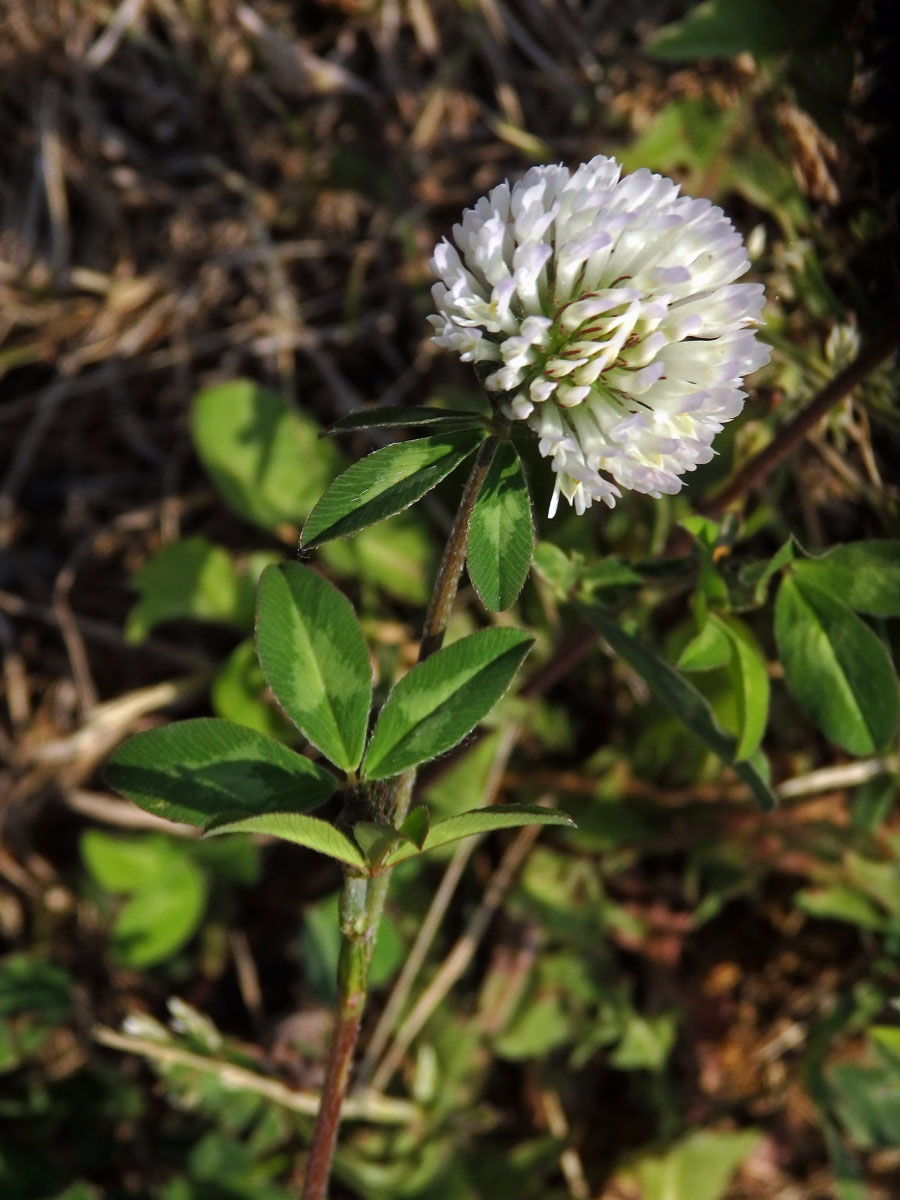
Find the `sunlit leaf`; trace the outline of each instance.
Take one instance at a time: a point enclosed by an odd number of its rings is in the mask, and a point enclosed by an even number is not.
[[[792,570],[797,579],[805,581],[852,609],[876,616],[889,617],[900,617],[900,539],[885,539],[855,542],[836,546],[822,556],[798,559]]]
[[[511,442],[503,442],[497,448],[471,515],[467,546],[467,567],[470,579],[485,607],[494,612],[503,611],[515,602],[528,574],[533,552],[533,533],[530,494],[518,454]]]
[[[722,730],[715,720],[705,699],[687,680],[652,649],[627,633],[609,616],[596,606],[585,606],[585,610],[614,651],[644,678],[659,701],[680,720],[733,770],[752,791],[758,803],[765,810],[771,809],[777,804],[764,772],[764,761],[757,753],[747,760],[735,761],[738,745],[736,739]]]
[[[201,536],[182,540],[159,551],[131,578],[131,585],[140,593],[140,599],[129,612],[125,628],[126,640],[135,643],[145,638],[154,626],[166,621],[186,618],[226,623],[249,628],[252,623],[253,603],[253,582],[239,574],[230,554]]]
[[[435,544],[425,523],[416,512],[408,511],[368,527],[351,538],[337,539],[322,545],[320,553],[331,571],[379,588],[409,605],[426,605],[437,557]]]
[[[679,656],[677,665],[682,670],[690,672],[715,670],[727,665],[732,656],[732,648],[730,638],[719,622],[707,619],[700,630],[685,647]]]
[[[179,851],[173,847],[173,839],[162,835],[143,834],[134,838],[108,834],[99,830],[89,829],[81,836],[80,847],[81,857],[90,874],[100,886],[110,891],[127,893],[145,887],[165,872],[170,855]]]
[[[267,568],[261,579],[258,592],[257,645],[264,676],[283,709],[305,736],[339,767],[350,771],[358,765],[363,749],[372,694],[371,673],[368,650],[350,602],[333,585],[311,569],[293,562]]]
[[[210,695],[212,706],[216,715],[282,741],[294,741],[297,737],[296,731],[274,704],[265,700],[263,696],[266,686],[252,637],[247,638],[236,647],[218,670],[211,686]]]
[[[613,556],[606,556],[596,561],[587,562],[584,555],[576,553],[567,554],[551,542],[541,541],[535,547],[533,563],[535,571],[553,590],[559,599],[570,599],[576,587],[580,597],[587,598],[595,592],[614,588],[640,586],[645,580],[633,568]]]
[[[775,634],[787,685],[810,717],[830,739],[854,754],[872,753],[886,747],[896,730],[898,715],[897,679],[887,649],[873,631],[846,606],[802,577],[787,575],[780,585],[775,607]]]
[[[363,764],[363,776],[369,779],[386,778],[445,752],[463,738],[489,711],[506,690],[533,642],[531,638],[517,630],[496,628],[481,631],[440,650],[407,673],[393,688],[386,701],[372,735]]]
[[[353,841],[334,826],[325,820],[296,812],[285,812],[281,811],[214,823],[206,829],[208,835],[231,833],[250,833],[265,834],[309,848],[362,870],[366,868],[366,858]]]
[[[734,756],[740,760],[749,758],[760,745],[765,731],[768,716],[770,689],[766,661],[757,641],[747,626],[735,616],[710,614],[709,622],[718,625],[729,640],[731,652],[727,665],[737,709],[737,744]]]
[[[759,1142],[761,1135],[755,1130],[728,1131],[696,1130],[662,1154],[642,1155],[627,1173],[636,1177],[641,1191],[641,1200],[721,1200],[736,1169]]]
[[[358,461],[337,477],[313,509],[303,529],[302,540],[305,547],[310,548],[334,538],[346,536],[403,510],[426,494],[474,452],[484,435],[479,430],[447,433],[387,446]]]
[[[625,1071],[641,1070],[660,1071],[664,1066],[674,1045],[678,1030],[678,1014],[667,1012],[646,1016],[632,1011],[626,1020],[621,1039],[609,1055],[609,1064],[617,1069]]]
[[[328,443],[319,442],[319,425],[276,394],[249,380],[238,380],[212,386],[195,397],[191,418],[192,435],[200,461],[228,503],[240,516],[270,531],[278,532],[285,526],[299,526],[340,467],[340,454]]]
[[[434,822],[424,840],[421,850],[414,845],[402,844],[389,851],[383,861],[385,866],[392,866],[422,853],[461,839],[503,829],[515,828],[531,824],[563,826],[574,828],[574,823],[568,815],[557,810],[519,805],[503,805],[486,807]]]
[[[199,927],[206,907],[207,885],[203,871],[184,854],[171,854],[165,870],[134,893],[118,913],[112,929],[112,947],[115,957],[124,964],[136,968],[146,967],[168,959],[189,940]]]

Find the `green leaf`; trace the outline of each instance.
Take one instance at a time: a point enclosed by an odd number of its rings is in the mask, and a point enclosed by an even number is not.
[[[86,830],[80,841],[80,853],[87,870],[98,884],[109,891],[126,893],[136,891],[148,886],[166,872],[171,855],[181,852],[171,838],[161,835],[142,835],[135,837],[114,836],[97,830]]]
[[[467,567],[470,579],[485,607],[494,612],[504,611],[515,602],[528,574],[534,546],[530,495],[519,457],[511,442],[503,442],[498,446],[471,516],[467,545]]]
[[[763,770],[762,763],[755,754],[750,760],[736,762],[737,742],[717,724],[704,697],[685,679],[653,650],[628,634],[604,612],[595,606],[585,606],[585,611],[614,651],[622,657],[645,680],[661,703],[724,761],[751,790],[760,806],[767,811],[775,807],[776,801]]]
[[[724,111],[706,97],[686,97],[674,100],[661,109],[641,134],[620,156],[624,170],[631,171],[643,165],[652,170],[671,171],[677,166],[687,170],[694,178],[724,157],[725,148],[733,138],[741,117],[739,105]]]
[[[856,1157],[847,1147],[845,1138],[836,1125],[820,1109],[819,1124],[827,1150],[835,1180],[834,1200],[872,1200],[871,1193],[865,1181],[861,1166]]]
[[[285,525],[296,526],[302,522],[341,465],[340,454],[329,444],[318,441],[319,425],[286,403],[280,396],[246,379],[216,385],[198,394],[193,404],[191,423],[194,444],[202,464],[228,503],[239,515],[269,531],[279,532]]]
[[[729,156],[724,147],[720,156],[721,170],[716,191],[720,196],[733,192],[775,218],[789,236],[795,236],[797,230],[806,229],[812,222],[812,215],[808,204],[784,155],[780,156],[767,145],[750,143],[743,146],[740,152]],[[827,294],[827,285],[823,279],[816,279],[814,285],[807,275],[798,286],[806,289],[809,297],[811,287],[821,285],[821,290]],[[747,111],[737,107],[736,112]]]
[[[464,411],[424,407],[388,406],[374,406],[367,409],[358,410],[338,419],[326,428],[323,435],[327,435],[372,428],[392,428],[438,426],[449,429],[485,428],[485,418],[481,413],[471,410]]]
[[[115,957],[126,966],[144,968],[169,958],[193,936],[202,921],[207,899],[206,879],[201,869],[182,853],[170,857],[165,871],[136,892],[119,912],[112,929],[112,947]]]
[[[525,1005],[509,1027],[493,1042],[493,1048],[500,1057],[509,1061],[533,1060],[573,1040],[573,1023],[571,1013],[567,1011],[560,996],[551,993],[543,996],[538,995]]]
[[[719,523],[703,515],[695,514],[682,518],[679,523],[691,536],[695,540],[711,552],[715,549],[719,542],[721,531]]]
[[[848,881],[877,902],[893,917],[900,918],[900,870],[896,859],[892,857],[889,861],[879,861],[858,854],[851,851],[846,854],[845,867]]]
[[[52,1197],[52,1200],[100,1200],[100,1193],[94,1185],[84,1181],[75,1181],[63,1190]]]
[[[291,720],[322,753],[343,770],[354,770],[363,752],[372,692],[369,652],[350,603],[334,586],[310,568],[290,563],[266,569],[260,581],[258,596],[257,646],[263,673],[274,694]]]
[[[796,11],[782,0],[754,0],[751,4],[744,0],[707,0],[693,8],[684,19],[665,26],[650,40],[647,49],[650,54],[671,61],[677,61],[702,57],[734,57],[745,51],[760,56],[790,50],[796,43],[797,26]]]
[[[885,914],[875,902],[856,888],[842,883],[827,887],[814,889],[803,889],[795,894],[794,901],[800,910],[813,917],[846,922],[867,930],[880,931],[884,929],[886,922]]]
[[[719,526],[709,519],[701,516],[686,517],[680,524],[691,534],[695,542],[694,552],[698,567],[697,594],[694,604],[705,612],[707,602],[713,605],[727,606],[729,598],[728,588],[716,565],[715,551],[722,535]]]
[[[208,891],[205,873],[194,861],[190,849],[171,838],[158,835],[131,837],[113,836],[90,829],[81,838],[81,856],[87,868],[99,885],[113,892],[131,893],[132,897],[120,910],[112,927],[112,949],[116,958],[125,965],[141,968],[169,958],[197,931],[205,909]]]
[[[446,751],[463,738],[489,711],[506,690],[534,640],[516,629],[485,629],[456,642],[411,669],[394,687],[388,696],[370,740],[363,765],[363,775],[370,780],[387,778]]]
[[[883,1025],[871,1026],[867,1033],[880,1052],[893,1064],[900,1068],[900,1027]]]
[[[675,1043],[678,1029],[678,1014],[668,1012],[647,1017],[632,1011],[627,1018],[621,1039],[609,1055],[609,1064],[620,1071],[647,1070],[657,1072],[662,1070]]]
[[[854,830],[872,834],[876,833],[889,817],[897,800],[897,784],[894,778],[888,775],[879,778],[872,778],[857,789],[853,796],[851,807],[851,825]]]
[[[421,805],[413,808],[401,826],[399,831],[405,837],[411,841],[420,849],[422,848],[430,827],[430,815],[427,806]]]
[[[423,791],[423,799],[427,804],[430,821],[460,814],[469,810],[473,798],[485,795],[491,783],[501,745],[510,732],[508,713],[494,728],[484,731],[482,736],[461,747],[449,763],[432,777]]]
[[[827,1076],[832,1089],[832,1107],[835,1115],[843,1126],[855,1147],[868,1151],[883,1149],[896,1152],[900,1147],[900,1091],[897,1068],[892,1064],[871,1065],[854,1062],[838,1062],[829,1068]]]
[[[252,638],[247,638],[235,648],[218,671],[211,685],[210,694],[212,707],[217,716],[240,724],[281,741],[289,742],[296,739],[296,731],[274,704],[263,699],[267,686],[260,667]]]
[[[72,980],[66,971],[56,963],[20,952],[6,955],[0,963],[0,1017],[10,1017],[26,1013],[45,1022],[53,1024],[66,1020],[70,1016],[72,1005]]]
[[[623,170],[629,171],[642,167],[668,174],[677,173],[685,178],[685,187],[704,189],[704,180],[710,181],[715,173],[714,199],[734,191],[776,217],[788,234],[809,224],[811,213],[788,165],[767,147],[752,140],[753,123],[748,121],[747,107],[738,103],[722,109],[707,96],[699,98],[679,98],[662,108],[638,138],[620,153]]]
[[[309,548],[335,538],[346,536],[403,510],[423,496],[473,453],[483,438],[482,432],[467,431],[448,433],[394,444],[374,452],[356,463],[337,477],[313,509],[303,529],[302,540],[304,547]]]
[[[775,605],[775,635],[787,685],[805,711],[829,738],[853,754],[868,754],[884,748],[894,735],[898,716],[897,680],[887,649],[870,628],[841,603],[805,579],[788,575],[782,580]]]
[[[420,849],[413,845],[406,843],[396,846],[388,852],[383,861],[384,866],[393,866],[410,858],[464,838],[503,829],[516,828],[531,824],[565,826],[574,829],[574,823],[568,815],[560,811],[546,808],[520,805],[501,805],[484,807],[434,822],[428,832]]]
[[[720,1200],[725,1195],[731,1178],[738,1167],[760,1141],[761,1134],[753,1130],[729,1131],[699,1130],[690,1134],[663,1154],[642,1156],[629,1172],[637,1178],[641,1191],[641,1200]]]
[[[424,606],[428,600],[437,557],[433,541],[425,524],[416,512],[405,512],[363,530],[351,538],[326,543],[321,550],[323,560],[331,571],[379,588],[409,605]]]
[[[677,664],[680,669],[688,672],[714,670],[726,666],[732,658],[732,647],[730,638],[721,623],[708,617],[700,630],[681,652]]]
[[[535,548],[533,563],[535,572],[543,578],[560,600],[570,599],[574,590],[578,588],[583,599],[594,592],[619,587],[640,586],[644,581],[643,577],[629,566],[610,556],[587,564],[583,554],[576,553],[569,555],[550,542],[542,541]]]
[[[813,557],[797,560],[792,571],[797,578],[825,592],[851,609],[881,617],[900,617],[900,539],[863,541],[836,546],[822,557]]]
[[[370,822],[358,822],[353,827],[354,839],[364,854],[367,864],[371,868],[377,867],[391,848],[398,843],[415,844],[409,842],[405,835],[393,826]]]
[[[198,718],[137,734],[118,749],[105,768],[108,783],[145,810],[173,821],[203,826],[224,816],[263,813],[279,807],[303,811],[320,805],[333,793],[337,782],[333,775],[275,741],[243,726],[212,718]]]
[[[771,559],[747,564],[739,573],[740,582],[751,594],[752,606],[759,607],[766,603],[771,579],[795,559],[795,543],[792,537],[787,539]]]
[[[227,833],[256,833],[270,835],[314,850],[364,871],[367,867],[366,859],[362,852],[349,837],[325,820],[296,812],[269,812],[260,815],[218,822],[208,827],[206,832],[209,836]]]
[[[730,642],[731,652],[728,668],[737,709],[737,745],[734,756],[739,760],[747,759],[757,750],[763,738],[768,717],[770,689],[765,658],[753,634],[743,622],[731,615],[721,616],[710,613],[709,622],[719,626]]]
[[[191,842],[190,849],[192,858],[215,878],[229,884],[251,887],[259,882],[262,867],[260,849],[251,837],[234,836],[212,840],[195,840]]]
[[[249,627],[252,622],[253,588],[249,580],[239,576],[231,556],[224,550],[198,535],[178,542],[159,551],[132,577],[131,584],[140,593],[140,599],[129,612],[125,627],[126,640],[133,643],[142,641],[153,627],[165,621],[185,618],[219,622]]]

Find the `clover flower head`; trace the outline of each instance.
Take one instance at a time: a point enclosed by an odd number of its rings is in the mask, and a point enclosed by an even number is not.
[[[455,246],[445,239],[436,247],[431,266],[440,281],[433,286],[435,342],[475,364],[506,417],[523,420],[538,434],[540,453],[551,459],[556,478],[551,517],[562,494],[581,515],[596,500],[613,507],[623,487],[658,497],[680,491],[683,474],[712,458],[712,439],[744,406],[743,377],[769,361],[769,349],[754,336],[764,300],[762,285],[734,283],[750,267],[741,237],[721,210],[706,200],[680,196],[677,184],[644,168],[624,177],[616,160],[600,155],[571,172],[564,165],[532,167],[516,184],[502,183],[465,212],[453,231]]]

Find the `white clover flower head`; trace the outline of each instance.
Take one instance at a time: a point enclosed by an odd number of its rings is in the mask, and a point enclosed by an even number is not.
[[[475,364],[505,416],[526,421],[538,434],[540,453],[551,459],[556,478],[550,516],[561,493],[581,515],[596,500],[613,507],[623,487],[658,497],[680,491],[683,474],[712,458],[711,440],[744,406],[743,377],[769,361],[769,349],[754,336],[764,300],[762,285],[734,283],[750,267],[742,239],[721,210],[706,200],[680,196],[677,184],[644,168],[624,177],[615,159],[599,155],[573,172],[561,165],[533,167],[514,186],[505,181],[465,212],[453,231],[455,247],[445,239],[436,247],[431,266],[440,281],[433,286],[435,342]]]

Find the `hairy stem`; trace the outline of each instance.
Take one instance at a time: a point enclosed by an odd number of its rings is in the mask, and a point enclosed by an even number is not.
[[[370,956],[369,945],[373,932],[368,922],[367,903],[368,881],[364,878],[347,873],[340,903],[341,948],[338,969],[338,1006],[318,1113],[315,1125],[301,1200],[325,1200],[342,1110],[366,998],[368,966]]]
[[[440,648],[457,594],[460,575],[465,559],[468,530],[472,512],[497,448],[499,440],[495,435],[485,440],[480,448],[464,490],[435,581],[424,625],[418,658],[420,663]]]
[[[457,594],[460,576],[465,559],[468,530],[472,512],[500,440],[492,435],[481,446],[464,490],[435,581],[423,629],[418,658],[420,663],[440,648]],[[390,819],[395,826],[401,825],[409,812],[417,773],[416,768],[410,768],[397,776],[391,796]],[[374,932],[371,943],[373,950],[386,899],[391,871],[385,871],[371,881],[369,892],[369,919]]]
[[[325,1200],[340,1122],[342,1106],[347,1089],[366,998],[368,969],[385,903],[389,875],[388,871],[371,880],[347,873],[340,903],[341,948],[338,970],[338,1007],[301,1200]],[[465,558],[469,520],[498,444],[498,438],[492,435],[482,444],[465,487],[436,578],[426,618],[418,657],[420,662],[440,648],[457,593],[460,574]],[[391,819],[396,826],[402,823],[409,811],[416,775],[414,768],[398,776],[391,796]]]

